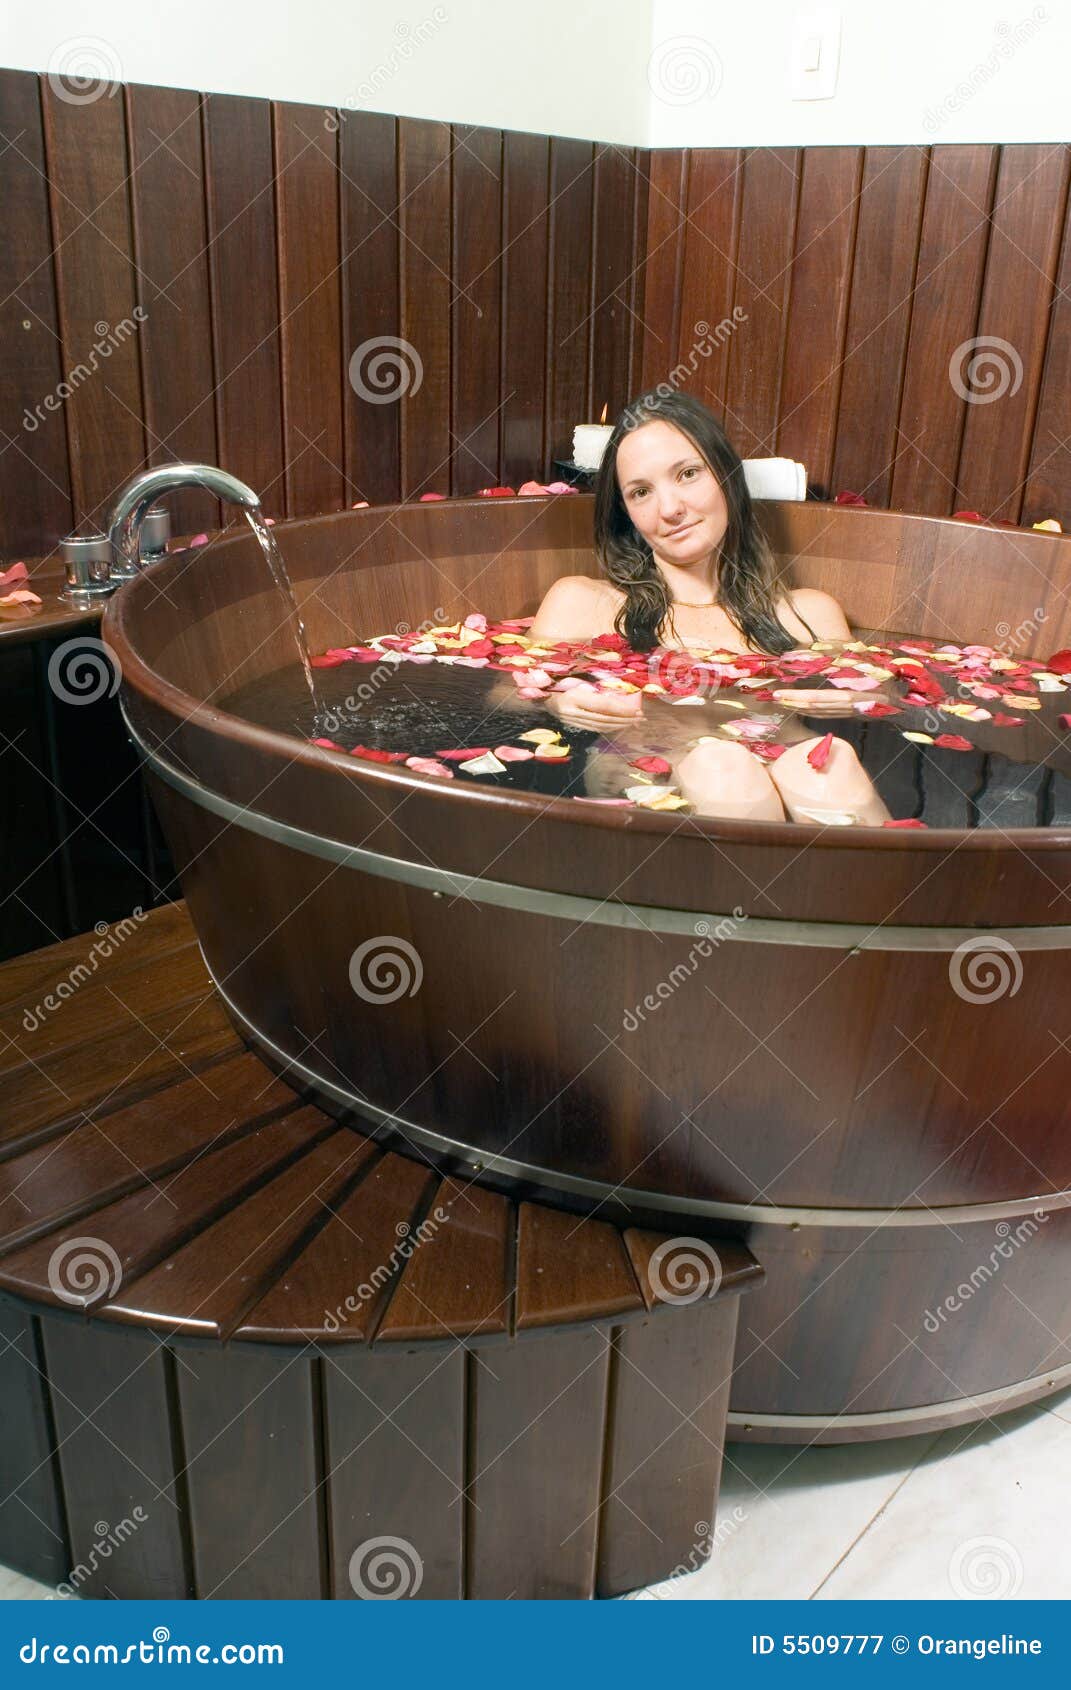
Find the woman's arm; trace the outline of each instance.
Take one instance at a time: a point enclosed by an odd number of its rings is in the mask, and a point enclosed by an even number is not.
[[[819,590],[800,588],[788,593],[778,608],[782,618],[793,634],[800,632],[809,644],[808,624],[818,640],[849,640],[853,637],[851,628],[838,602],[829,594]]]

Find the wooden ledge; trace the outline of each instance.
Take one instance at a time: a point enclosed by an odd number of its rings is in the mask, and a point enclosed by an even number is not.
[[[504,1340],[550,1328],[665,1316],[673,1307],[740,1294],[762,1282],[762,1270],[743,1245],[627,1229],[441,1176],[425,1162],[387,1149],[303,1102],[240,1043],[211,989],[184,906],[173,904],[144,917],[105,947],[91,934],[0,965],[0,1060],[7,1106],[0,1120],[0,1289],[30,1303],[175,1335],[266,1344],[341,1343],[386,1346]]]

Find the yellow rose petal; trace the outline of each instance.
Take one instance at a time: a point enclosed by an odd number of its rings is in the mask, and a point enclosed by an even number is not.
[[[539,745],[550,745],[560,741],[562,736],[557,732],[544,728],[536,728],[528,731],[517,737],[523,742],[528,742]]]

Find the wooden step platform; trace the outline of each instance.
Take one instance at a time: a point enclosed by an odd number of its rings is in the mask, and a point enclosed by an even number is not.
[[[0,965],[0,1401],[0,1560],[48,1582],[99,1597],[583,1597],[615,1595],[700,1564],[713,1533],[740,1294],[761,1282],[762,1270],[742,1244],[632,1231],[491,1191],[378,1143],[306,1104],[241,1044],[210,988],[184,905],[170,905],[103,938],[93,933]]]

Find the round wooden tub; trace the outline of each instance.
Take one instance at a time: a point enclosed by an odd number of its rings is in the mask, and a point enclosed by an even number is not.
[[[745,1313],[734,1392],[735,1435],[784,1440],[881,1436],[984,1416],[1071,1384],[1071,1316],[1063,1289],[1071,1231],[1068,1023],[1071,826],[903,831],[741,823],[614,810],[433,780],[333,753],[225,714],[210,702],[294,659],[292,646],[254,536],[234,529],[202,552],[177,554],[122,590],[108,608],[104,632],[122,667],[124,711],[141,750],[209,969],[241,1033],[273,1064],[339,1118],[353,1117],[493,1184],[547,1191],[605,1215],[713,1222],[747,1237],[770,1277]],[[434,617],[525,615],[559,574],[593,572],[590,496],[553,500],[483,499],[368,509],[278,525],[313,650]],[[1071,644],[1071,539],[857,509],[767,505],[763,520],[795,582],[833,591],[855,626],[1009,645],[1023,655]],[[401,960],[376,997],[351,985],[351,958],[360,946]],[[961,947],[982,937],[990,971]]]

